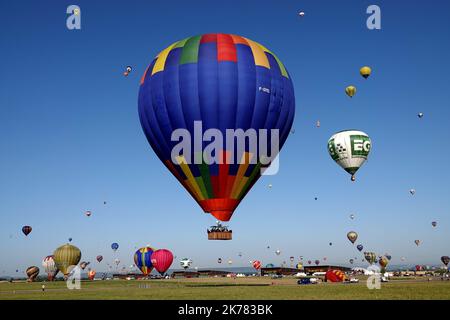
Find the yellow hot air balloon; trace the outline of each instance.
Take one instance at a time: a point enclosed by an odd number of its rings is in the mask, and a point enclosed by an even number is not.
[[[347,86],[349,87],[346,87],[345,91],[347,95],[351,98],[356,94],[356,87],[352,86]]]
[[[371,68],[367,66],[365,66],[361,68],[360,71],[361,76],[362,76],[366,79],[370,76],[371,72]]]
[[[57,267],[64,275],[66,277],[79,262],[81,258],[81,252],[78,248],[74,246],[69,244],[65,244],[56,249],[53,254],[55,263]]]

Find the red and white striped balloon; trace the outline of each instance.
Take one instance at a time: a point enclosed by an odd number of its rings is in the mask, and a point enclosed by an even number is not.
[[[258,270],[261,268],[261,262],[258,260],[254,260],[252,264],[255,269]]]
[[[154,251],[151,256],[151,262],[154,267],[161,275],[165,273],[170,267],[173,261],[173,255],[169,250],[165,249],[161,249]]]

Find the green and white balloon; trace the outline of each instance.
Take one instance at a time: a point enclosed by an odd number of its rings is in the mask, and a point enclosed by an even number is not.
[[[365,162],[367,159],[371,149],[371,141],[368,135],[362,131],[354,130],[344,130],[346,131],[341,131],[333,135],[328,142],[328,150],[330,155],[334,161],[350,174],[352,175],[352,181],[355,181],[355,174],[358,170]]]

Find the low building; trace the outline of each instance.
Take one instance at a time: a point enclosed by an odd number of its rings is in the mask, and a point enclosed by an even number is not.
[[[262,276],[267,275],[294,275],[301,271],[301,270],[295,268],[275,267],[272,267],[268,268],[261,268],[261,274]]]

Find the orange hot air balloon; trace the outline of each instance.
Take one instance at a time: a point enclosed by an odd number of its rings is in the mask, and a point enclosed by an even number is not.
[[[342,271],[338,270],[328,270],[326,273],[325,277],[327,281],[334,282],[342,282],[346,280],[346,276],[345,275]]]
[[[93,269],[88,272],[88,277],[90,281],[91,279],[91,282],[94,278],[96,274],[96,271]]]

